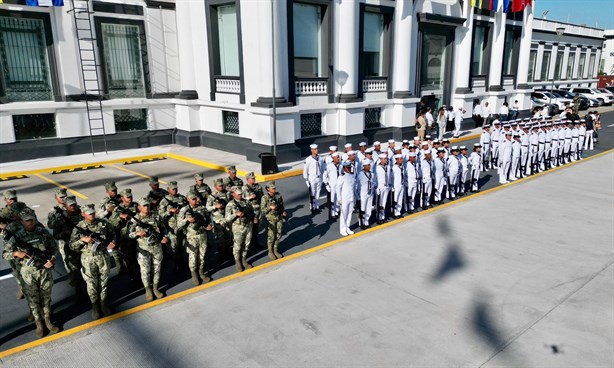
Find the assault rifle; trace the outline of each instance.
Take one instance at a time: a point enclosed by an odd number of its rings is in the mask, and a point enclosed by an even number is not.
[[[26,265],[29,266],[33,266],[37,268],[42,269],[47,262],[53,258],[54,254],[48,251],[44,251],[34,247],[33,245],[16,236],[13,236],[15,240],[15,247],[19,250],[25,253],[27,258]],[[52,266],[52,270],[59,274],[60,273],[53,268]]]
[[[132,220],[135,224],[141,227],[145,233],[149,243],[157,243],[161,241],[163,237],[161,233],[157,231],[153,225],[144,222],[140,220],[133,216]]]
[[[95,252],[99,250],[104,250],[110,243],[110,242],[105,235],[82,227],[76,226],[77,232],[84,235],[89,237],[93,240],[92,247],[92,252]]]

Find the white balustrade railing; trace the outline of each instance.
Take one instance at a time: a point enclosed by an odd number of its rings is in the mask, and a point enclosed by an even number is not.
[[[216,92],[220,93],[224,93],[241,94],[241,81],[238,79],[231,79],[217,78],[215,81]]]
[[[366,79],[368,80],[363,80],[363,92],[386,92],[387,90],[387,79]]]
[[[325,79],[323,80],[303,80],[295,81],[295,93],[297,96],[306,95],[327,95],[327,85],[328,81]]]

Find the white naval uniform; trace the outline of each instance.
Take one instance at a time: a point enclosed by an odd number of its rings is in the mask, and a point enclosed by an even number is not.
[[[337,186],[338,196],[340,200],[340,214],[339,218],[340,228],[340,232],[342,235],[353,234],[353,231],[350,230],[351,218],[355,206],[356,190],[356,182],[355,175],[351,174],[344,174],[339,178]]]
[[[554,127],[551,131],[551,139],[550,158],[549,156],[550,162],[550,166],[553,167],[556,165],[556,159],[558,154],[559,146],[559,130],[555,128]]]
[[[388,197],[390,191],[392,186],[392,177],[391,164],[387,162],[386,166],[382,166],[381,163],[376,165],[377,187],[377,193],[379,197],[379,203],[377,203],[378,220],[385,220],[385,210]]]
[[[520,141],[513,140],[512,143],[512,153],[511,170],[509,176],[510,180],[514,180],[518,179],[519,175],[519,171],[521,154],[521,145]]]
[[[504,139],[500,144],[499,150],[501,158],[500,157],[501,165],[499,168],[499,183],[504,184],[508,182],[507,180],[512,160],[512,144],[511,140]]]
[[[324,164],[324,160],[317,156],[315,157],[312,155],[306,158],[303,173],[303,177],[305,180],[309,189],[310,189],[313,201],[310,205],[312,210],[318,210],[320,204],[319,200],[323,179]]]
[[[331,216],[339,216],[339,200],[337,190],[338,179],[341,175],[342,171],[342,167],[340,163],[336,165],[332,162],[327,165],[324,174],[323,181],[326,186],[326,190],[329,191],[331,199]]]
[[[418,186],[421,181],[422,172],[418,161],[413,163],[408,161],[406,165],[407,183],[408,206],[408,210],[411,211],[415,210],[416,202],[418,191]]]
[[[367,172],[363,170],[358,174],[357,179],[357,192],[361,201],[360,206],[360,210],[362,214],[361,224],[368,226],[372,212],[373,208],[373,201],[375,194],[377,186],[377,176],[371,171]]]
[[[422,187],[423,185],[421,196],[422,194],[422,207],[424,208],[430,206],[430,198],[432,193],[433,185],[433,164],[432,160],[427,161],[424,157],[420,164],[422,172]]]
[[[454,137],[458,137],[460,133],[461,126],[463,119],[463,114],[462,110],[456,110],[454,115],[455,129],[453,135]]]
[[[549,167],[551,151],[552,147],[552,139],[553,131],[551,128],[550,130],[546,129],[545,134],[545,138],[544,161],[546,168]]]
[[[544,164],[545,147],[546,139],[546,135],[543,127],[538,130],[538,158],[539,166],[538,164],[539,171],[543,171],[545,169]]]
[[[530,156],[531,166],[532,168],[530,172],[531,174],[533,169],[537,170],[538,161],[539,141],[539,134],[537,133],[532,132],[530,136]]]
[[[521,148],[520,169],[522,176],[526,176],[530,174],[530,157],[529,153],[530,141],[530,135],[522,131],[520,140]]]
[[[451,188],[448,188],[448,192],[451,198],[455,198],[458,191],[459,181],[459,177],[461,169],[460,160],[460,154],[456,156],[451,154],[447,159],[447,161],[449,180]]]
[[[394,212],[394,216],[400,216],[402,211],[405,206],[405,195],[407,184],[407,176],[403,165],[399,165],[395,163],[392,168],[393,174],[392,176],[393,180],[393,190]]]
[[[504,135],[502,134],[503,128],[491,128],[491,159],[494,164],[493,168],[497,168],[500,164],[499,159],[499,148],[500,142],[504,139]]]
[[[488,171],[488,163],[490,159],[491,145],[491,136],[489,132],[483,131],[480,138],[480,144],[482,147],[481,156],[482,154],[482,165],[484,165],[485,171]]]
[[[579,133],[578,129],[574,126],[575,127],[571,130],[572,134],[571,147],[570,153],[571,151],[571,161],[576,161],[579,141]]]
[[[434,196],[434,201],[439,202],[444,199],[444,195],[443,191],[446,186],[447,165],[444,158],[440,158],[438,157],[433,160],[434,162],[434,174],[435,180],[434,191],[435,189]]]
[[[582,159],[582,152],[584,148],[586,139],[586,127],[585,127],[581,125],[578,130],[579,134],[578,151],[578,159]]]
[[[478,183],[481,171],[482,165],[482,157],[481,153],[474,152],[470,153],[469,162],[471,166],[471,170],[470,189],[472,191],[478,191]]]
[[[464,194],[467,190],[466,186],[467,178],[469,170],[469,157],[464,155],[462,153],[458,156],[460,157],[461,170],[459,188],[459,193]]]
[[[571,148],[571,144],[573,135],[572,131],[573,130],[568,127],[566,127],[565,132],[565,146],[564,150],[565,162],[566,163],[570,162]]]

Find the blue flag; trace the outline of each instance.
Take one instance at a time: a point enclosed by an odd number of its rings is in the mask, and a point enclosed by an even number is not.
[[[26,5],[29,6],[63,6],[64,4],[63,0],[26,0]]]
[[[512,0],[503,0],[503,12],[506,13],[510,12],[511,10],[511,6]]]

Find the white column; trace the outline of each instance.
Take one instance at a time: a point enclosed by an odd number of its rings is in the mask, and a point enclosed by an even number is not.
[[[571,48],[570,53],[573,53],[574,57],[574,64],[572,67],[572,74],[569,79],[576,79],[578,75],[578,73],[577,68],[578,70],[579,59],[580,53],[578,52],[579,48],[578,46]]]
[[[503,91],[501,84],[503,57],[505,43],[506,13],[499,11],[495,13],[494,20],[493,43],[491,49],[489,79],[489,91]]]
[[[569,60],[569,50],[570,50],[568,46],[565,45],[563,46],[564,48],[563,63],[561,68],[561,73],[564,80],[571,78],[569,77],[571,76],[567,75],[567,68]]]
[[[455,77],[455,94],[464,94],[471,93],[470,86],[470,77],[472,49],[473,27],[473,21],[474,9],[471,5],[471,1],[465,1],[463,7],[464,5],[463,13],[467,15],[467,19],[463,26],[456,27],[455,36],[455,67],[454,71]]]
[[[587,48],[586,52],[585,53],[585,60],[584,69],[582,70],[581,79],[585,79],[588,78],[588,72],[587,72],[589,67],[590,57],[592,50],[593,49]]]
[[[532,6],[527,6],[524,11],[523,20],[523,28],[521,38],[519,57],[516,79],[518,89],[528,89],[529,87],[527,84],[529,64],[529,57],[531,48],[532,36],[533,20],[534,18]]]
[[[177,98],[184,99],[198,99],[198,94],[196,90],[196,85],[194,67],[195,60],[194,59],[192,34],[191,19],[191,6],[192,2],[186,1],[178,1],[176,5],[177,33],[179,54],[180,76],[180,81],[181,91]]]
[[[594,79],[599,71],[600,63],[601,59],[602,49],[597,49],[596,52],[595,64],[593,68],[593,70],[589,70],[589,78]],[[609,71],[606,71],[606,73],[609,73]]]
[[[410,87],[411,39],[412,35],[413,15],[413,2],[401,0],[396,2],[396,6],[394,23],[395,25],[394,56],[393,65],[394,69],[393,76],[393,87],[394,97],[404,98],[410,96],[412,91]]]
[[[287,75],[287,67],[281,63],[282,57],[282,52],[286,48],[282,48],[282,35],[287,34],[286,29],[282,27],[280,10],[285,9],[286,0],[261,0],[256,2],[257,4],[258,34],[261,36],[258,44],[258,56],[260,60],[260,68],[258,71],[260,77],[259,96],[253,106],[259,106],[268,107],[272,105],[273,88],[273,61],[275,64],[275,86],[276,102],[281,103],[285,102],[284,91],[284,81],[288,78],[284,78],[283,72],[285,69]],[[244,6],[242,3],[242,17],[251,17],[254,15],[244,12]],[[243,49],[255,46],[244,43],[243,42]],[[249,60],[244,58],[244,65],[250,64]],[[275,50],[275,60],[273,60],[273,47]],[[273,11],[271,8],[271,2],[273,2]]]
[[[553,80],[555,76],[554,74],[555,72],[557,62],[558,50],[558,46],[554,44],[551,50],[550,68],[548,74],[548,78],[549,80]]]
[[[358,87],[358,70],[359,12],[359,0],[344,0],[342,1],[335,1],[336,9],[335,15],[336,19],[337,29],[335,40],[336,66],[334,73],[336,89],[336,95],[342,95],[341,99],[351,99],[357,97]],[[342,78],[346,78],[346,82],[342,85],[337,82]]]
[[[542,44],[538,44],[537,54],[535,67],[534,76],[534,80],[537,81],[542,81],[541,76],[541,71],[543,60],[544,49],[544,45]]]

